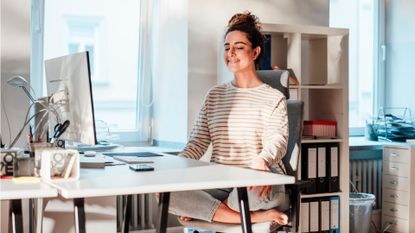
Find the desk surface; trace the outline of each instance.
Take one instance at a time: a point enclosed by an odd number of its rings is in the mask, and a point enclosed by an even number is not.
[[[292,183],[295,181],[294,177],[229,166],[208,163],[200,161],[192,160],[166,154],[165,156],[161,157],[142,158],[143,161],[154,161],[150,165],[154,167],[156,171],[148,172],[136,172],[129,169],[128,165],[108,166],[103,169],[81,169],[80,179],[75,181],[51,181],[51,184],[58,189],[59,194],[65,198],[73,198],[106,196],[149,193],[207,189],[235,187],[244,187],[254,185],[278,185]]]
[[[367,139],[364,137],[350,137],[349,140],[349,145],[351,150],[360,150],[377,149],[381,149],[386,145],[402,146],[406,146],[410,145],[411,146],[415,146],[415,142],[407,142],[409,143],[403,142],[396,142],[376,141],[371,141]]]
[[[24,199],[29,198],[36,198],[57,197],[57,190],[42,182],[30,183],[17,183],[11,180],[5,180],[1,179],[0,182],[0,200]]]

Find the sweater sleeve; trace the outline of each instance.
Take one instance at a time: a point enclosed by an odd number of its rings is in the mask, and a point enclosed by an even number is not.
[[[179,155],[187,158],[199,160],[206,152],[211,141],[211,138],[208,126],[207,115],[207,108],[208,98],[207,96],[201,108],[196,121],[193,126],[193,128],[189,140],[184,149]]]
[[[268,165],[279,164],[285,155],[287,149],[288,139],[288,121],[286,101],[285,97],[281,97],[277,102],[276,106],[265,124],[264,135],[263,133],[262,140],[263,148],[259,155],[267,161]]]

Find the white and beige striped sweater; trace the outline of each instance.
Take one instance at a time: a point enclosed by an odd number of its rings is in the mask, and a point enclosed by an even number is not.
[[[180,155],[188,158],[199,159],[204,155],[210,143],[212,143],[213,147],[211,162],[244,167],[249,167],[253,158],[260,156],[264,158],[272,167],[283,167],[281,160],[285,154],[288,140],[288,123],[286,105],[286,99],[282,93],[266,84],[253,88],[238,88],[229,83],[214,86],[210,91],[209,91],[192,131],[189,141],[183,151]],[[278,174],[282,172],[281,169],[277,169]]]

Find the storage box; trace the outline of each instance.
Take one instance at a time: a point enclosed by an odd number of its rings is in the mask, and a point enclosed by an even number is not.
[[[334,121],[313,120],[312,120],[305,120],[304,123],[303,132],[303,136],[327,137],[331,138],[335,138],[336,136],[336,122]]]
[[[45,181],[63,179],[75,180],[79,179],[80,173],[80,160],[78,151],[69,149],[50,148],[46,148],[39,151],[41,163],[40,175]]]

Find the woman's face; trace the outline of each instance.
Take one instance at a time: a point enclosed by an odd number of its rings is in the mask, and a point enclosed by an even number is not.
[[[246,33],[239,31],[233,31],[228,33],[225,39],[224,48],[224,57],[225,63],[230,71],[234,73],[241,71],[248,70],[246,69],[251,69],[255,70],[255,60],[258,56],[260,52],[260,47],[253,49],[251,42],[247,38]]]

